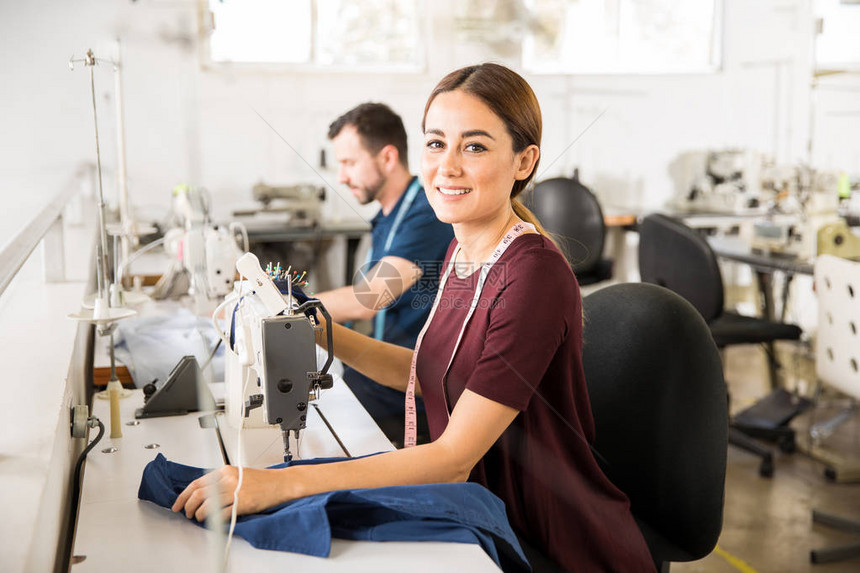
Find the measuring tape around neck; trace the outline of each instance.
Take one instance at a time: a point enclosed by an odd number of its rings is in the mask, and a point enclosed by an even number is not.
[[[403,219],[414,201],[421,187],[420,183],[417,177],[413,177],[412,181],[405,192],[405,196],[388,233],[382,251],[380,259],[386,255],[395,237]],[[373,318],[373,337],[378,340],[382,340],[384,329],[386,313],[387,308],[382,308],[377,311]],[[368,266],[373,259],[374,254],[372,244],[365,263],[365,267],[369,270]]]
[[[405,430],[404,443],[405,447],[415,446],[417,442],[417,413],[415,403],[415,387],[417,380],[417,358],[420,346],[439,305],[446,282],[454,266],[454,262],[460,250],[460,245],[458,244],[441,279],[431,311],[417,339],[411,362],[409,380],[407,386],[405,402]],[[445,379],[458,349],[467,325],[479,303],[483,288],[490,270],[517,237],[529,231],[535,232],[535,228],[532,224],[520,222],[512,226],[496,247],[488,260],[482,266],[474,295],[468,312],[462,325],[450,359],[440,382],[444,385]],[[450,417],[447,401],[447,394],[443,388],[443,395],[445,400],[446,414]]]

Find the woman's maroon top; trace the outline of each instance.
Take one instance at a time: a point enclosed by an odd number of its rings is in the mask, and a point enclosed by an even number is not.
[[[424,399],[432,439],[437,439],[445,430],[449,415],[465,388],[521,412],[473,470],[469,480],[484,485],[505,502],[512,525],[567,570],[586,571],[646,572],[656,570],[645,542],[629,510],[629,499],[604,476],[589,447],[594,437],[594,426],[582,365],[582,320],[579,287],[566,260],[554,245],[540,234],[525,234],[515,240],[490,271],[478,305],[466,329],[447,376],[443,377],[475,290],[479,271],[462,280],[452,271],[418,354],[417,373]],[[455,239],[446,256],[446,261],[454,254]]]

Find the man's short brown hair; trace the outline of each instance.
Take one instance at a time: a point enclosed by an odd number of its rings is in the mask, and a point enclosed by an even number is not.
[[[354,127],[359,135],[365,148],[374,155],[387,145],[393,145],[398,151],[400,163],[408,168],[407,149],[407,138],[402,119],[385,104],[369,102],[363,103],[343,114],[330,124],[328,134],[328,139],[334,139],[346,125],[350,125]]]

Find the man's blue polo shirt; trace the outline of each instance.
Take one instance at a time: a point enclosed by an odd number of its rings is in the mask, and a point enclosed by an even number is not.
[[[402,218],[399,213],[408,198],[408,190],[402,195],[393,209],[385,216],[381,209],[372,220],[372,255],[364,269],[369,271],[385,256],[400,257],[416,264],[423,272],[422,277],[385,310],[385,319],[381,340],[412,348],[429,314],[438,285],[439,271],[450,243],[454,237],[453,230],[450,224],[443,223],[437,219],[416,177],[409,185],[417,185],[418,191]],[[399,216],[400,220],[393,237],[389,238],[389,234]],[[377,273],[385,273],[384,268],[375,269]]]

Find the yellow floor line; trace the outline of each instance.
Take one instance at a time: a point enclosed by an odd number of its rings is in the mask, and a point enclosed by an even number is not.
[[[716,546],[713,552],[722,558],[738,571],[742,573],[758,573],[753,567],[741,559],[729,553],[718,546]]]

